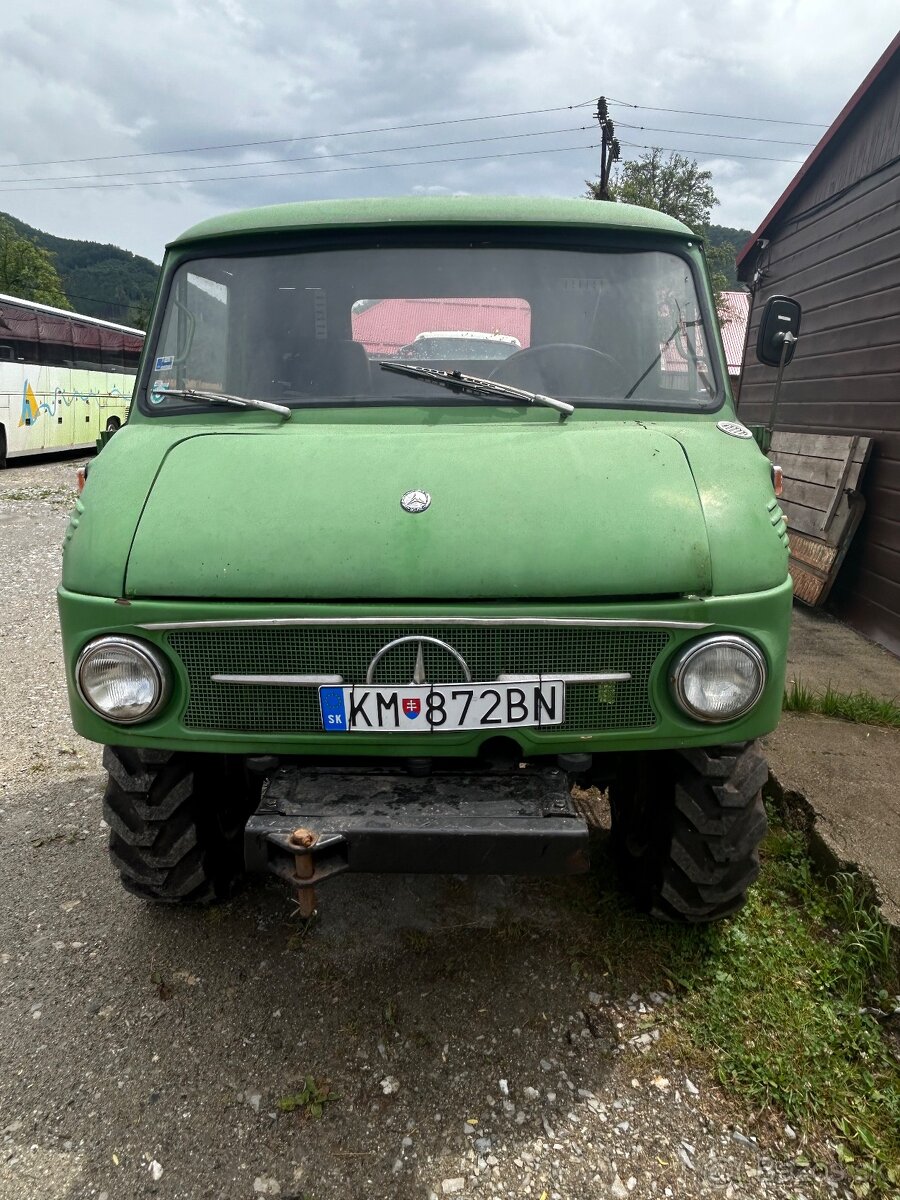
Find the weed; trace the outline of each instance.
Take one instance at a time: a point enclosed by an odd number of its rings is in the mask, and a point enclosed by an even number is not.
[[[829,685],[823,692],[817,692],[803,684],[800,680],[794,680],[784,694],[783,709],[787,711],[813,713],[857,723],[900,728],[900,706],[893,700],[883,700],[865,691],[846,693],[837,691]]]
[[[764,845],[765,870],[746,907],[732,922],[712,929],[673,932],[671,974],[682,986],[679,1005],[684,1044],[710,1051],[719,1080],[758,1108],[779,1108],[791,1123],[807,1127],[836,1144],[839,1156],[860,1188],[891,1190],[900,1184],[900,1070],[876,1021],[860,1008],[865,998],[880,988],[881,995],[900,986],[889,929],[866,901],[864,890],[853,876],[841,875],[824,884],[813,876],[801,838],[777,826]]]
[[[336,1101],[340,1098],[330,1091],[328,1083],[324,1081],[318,1081],[311,1075],[307,1075],[302,1091],[282,1097],[278,1100],[276,1106],[280,1112],[287,1114],[301,1112],[308,1118],[317,1119],[322,1117],[325,1105]]]
[[[402,931],[402,939],[407,949],[418,954],[424,953],[430,947],[432,939],[426,931],[414,928],[407,928]]]

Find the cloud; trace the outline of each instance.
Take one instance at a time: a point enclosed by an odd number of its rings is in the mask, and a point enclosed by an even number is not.
[[[363,195],[494,193],[578,195],[598,168],[597,133],[589,108],[572,108],[602,92],[620,102],[708,113],[752,114],[758,120],[742,122],[611,105],[627,155],[654,144],[689,152],[710,167],[721,202],[716,220],[753,228],[797,169],[790,161],[804,158],[808,145],[716,139],[710,133],[810,143],[822,129],[766,123],[773,118],[827,122],[837,113],[896,31],[894,0],[869,0],[865,21],[849,21],[839,0],[684,2],[634,0],[626,6],[587,0],[531,0],[383,0],[378,4],[338,0],[318,5],[287,0],[160,0],[129,5],[100,0],[60,6],[57,0],[21,0],[5,19],[0,60],[5,95],[15,97],[14,118],[4,122],[6,167],[0,168],[0,208],[57,234],[114,242],[158,260],[165,242],[192,223],[216,212],[285,200]],[[277,144],[185,155],[159,151],[288,138]],[[543,109],[563,109],[503,120],[437,125],[433,122]],[[144,155],[16,169],[14,164],[83,156]],[[351,136],[344,131],[415,125],[420,127]]]

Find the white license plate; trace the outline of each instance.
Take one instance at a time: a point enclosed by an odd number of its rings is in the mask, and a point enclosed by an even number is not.
[[[537,677],[512,683],[490,683],[431,685],[413,685],[405,687],[379,687],[366,685],[320,687],[319,694],[323,730],[331,732],[445,732],[463,730],[520,727],[539,727],[559,725],[564,717],[565,685],[562,680]]]

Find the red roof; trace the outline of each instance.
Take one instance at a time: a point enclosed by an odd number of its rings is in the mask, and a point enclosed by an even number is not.
[[[721,294],[720,317],[720,325],[726,356],[729,375],[740,375],[742,367],[746,331],[750,308],[750,293],[745,291],[726,291]]]
[[[765,236],[768,229],[832,142],[848,121],[856,109],[900,49],[900,31],[892,41],[810,154],[797,173],[737,257],[737,265],[739,274],[746,259],[759,239]]]
[[[387,299],[379,301],[361,312],[352,313],[353,339],[362,343],[371,355],[390,354],[413,341],[419,333],[437,330],[459,330],[510,335],[517,338],[522,347],[530,345],[530,308],[526,301],[518,298],[478,298]]]

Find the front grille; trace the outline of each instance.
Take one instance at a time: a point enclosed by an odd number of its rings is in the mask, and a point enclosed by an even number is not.
[[[671,638],[666,630],[572,626],[512,626],[410,625],[323,625],[203,628],[172,631],[165,636],[172,651],[181,659],[189,680],[189,697],[182,721],[190,729],[269,733],[318,732],[322,729],[316,688],[212,682],[212,674],[340,674],[346,683],[364,683],[369,663],[386,644],[402,636],[436,637],[454,647],[465,659],[475,681],[492,681],[502,674],[631,672],[631,681],[614,684],[568,684],[564,730],[648,729],[656,725],[657,717],[650,701],[648,682],[652,666]],[[407,685],[413,677],[418,644],[411,643],[391,649],[378,664],[374,683]],[[423,654],[427,679],[433,683],[460,682],[460,665],[443,649],[424,643]]]

